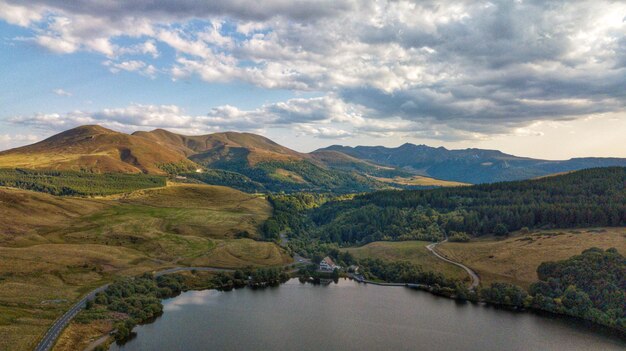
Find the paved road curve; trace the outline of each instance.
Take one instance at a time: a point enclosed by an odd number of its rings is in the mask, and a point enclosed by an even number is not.
[[[447,239],[437,243],[429,244],[426,248],[438,258],[444,261],[455,265],[464,269],[470,276],[472,280],[471,289],[474,290],[477,288],[480,283],[480,279],[476,272],[461,263],[451,260],[443,256],[436,251],[436,246],[447,241]]]
[[[105,290],[110,284],[106,284],[92,291],[75,304],[62,316],[54,322],[35,349],[35,351],[48,351],[52,348],[60,334],[73,318],[85,307],[88,300],[93,300],[96,294]],[[235,271],[231,269],[227,269],[207,267],[178,267],[164,270],[153,273],[157,276],[185,271],[193,271],[230,272]]]

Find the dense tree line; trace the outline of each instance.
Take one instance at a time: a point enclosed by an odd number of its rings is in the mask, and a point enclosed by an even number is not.
[[[626,336],[626,259],[614,248],[606,250],[591,248],[581,254],[559,262],[545,262],[540,265],[537,271],[540,280],[531,286],[528,292],[522,288],[508,283],[496,282],[475,292],[468,290],[463,282],[447,278],[443,275],[421,270],[420,266],[405,261],[390,261],[368,258],[358,260],[359,269],[366,279],[390,282],[424,284],[430,286],[430,292],[462,300],[483,301],[500,306],[519,309],[532,309],[567,315],[584,319],[613,328]]]
[[[562,261],[541,263],[537,271],[540,281],[530,286],[530,293],[533,297],[532,306],[536,308],[574,316],[619,329],[626,333],[626,258],[613,248],[605,251],[597,248],[591,248],[578,255]]]
[[[336,198],[334,195],[322,193],[308,193],[302,192],[289,195],[277,194],[268,196],[268,200],[273,208],[273,215],[263,224],[262,231],[263,235],[266,239],[273,240],[278,239],[281,232],[286,231],[294,233],[299,233],[304,232],[311,228],[313,224],[305,215],[306,211],[316,207],[330,200]]]
[[[157,167],[166,173],[170,175],[174,175],[191,172],[195,172],[197,165],[194,164],[186,160],[184,161],[166,163],[162,163],[156,164]]]
[[[130,335],[132,330],[136,324],[145,322],[161,314],[163,309],[161,299],[178,295],[185,288],[183,277],[179,275],[164,275],[156,278],[149,273],[138,277],[131,277],[118,280],[109,285],[105,291],[98,293],[93,301],[88,301],[86,311],[77,317],[77,322],[87,322],[91,320],[107,318],[107,312],[115,312],[122,313],[128,317],[117,320],[115,324],[116,333],[115,338],[119,341],[125,341]]]
[[[603,226],[626,226],[626,168],[604,168],[584,170],[564,175],[532,180],[417,191],[382,191],[361,195],[347,201],[332,201],[310,212],[309,216],[318,228],[313,234],[323,241],[342,243],[365,243],[377,240],[398,240],[417,239],[438,240],[452,232],[462,232],[477,236],[487,234],[505,235],[509,232],[523,228],[557,228]]]
[[[85,310],[75,318],[78,323],[85,323],[98,319],[111,319],[111,313],[118,313],[114,327],[116,331],[114,336],[117,341],[123,342],[129,338],[135,325],[149,321],[163,312],[162,299],[176,296],[183,291],[196,288],[197,283],[194,279],[188,280],[181,274],[171,274],[155,277],[149,273],[136,277],[131,277],[120,279],[110,284],[104,291],[97,294],[94,300],[88,301]],[[233,272],[220,272],[203,278],[205,282],[199,285],[203,288],[214,288],[224,290],[249,286],[255,288],[270,286],[275,286],[288,280],[290,276],[281,268],[248,268],[243,270],[237,270]]]
[[[269,286],[276,286],[289,280],[290,278],[289,274],[282,268],[261,268],[255,269],[250,268],[243,270],[237,270],[233,272],[218,272],[213,279],[213,284],[215,288],[222,290],[231,290],[234,288],[240,288],[245,286],[249,286],[253,288],[257,288]]]
[[[141,174],[106,173],[105,174],[77,171],[37,170],[15,169],[0,169],[0,186],[12,187],[63,196],[88,196],[107,195],[134,191],[140,189],[166,186],[166,177]]]

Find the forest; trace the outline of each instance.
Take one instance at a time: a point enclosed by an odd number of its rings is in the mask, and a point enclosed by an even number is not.
[[[213,288],[226,291],[247,286],[254,288],[262,288],[270,286],[276,286],[287,281],[290,276],[281,268],[248,268],[231,272],[219,272],[207,275],[192,271],[191,275],[171,274],[156,276],[148,273],[135,277],[122,278],[112,283],[103,291],[96,294],[95,299],[87,301],[86,308],[76,318],[77,323],[88,323],[95,320],[115,319],[115,339],[122,342],[127,340],[131,337],[133,328],[138,324],[145,323],[160,315],[163,310],[162,299],[173,297],[186,290]]]
[[[562,261],[542,263],[537,270],[539,281],[530,286],[530,293],[533,297],[532,306],[539,309],[565,314],[589,320],[601,324],[619,329],[626,333],[626,258],[613,248],[605,250],[597,248],[586,249],[581,254]]]
[[[160,176],[141,174],[107,173],[103,174],[79,171],[37,170],[15,169],[0,169],[0,186],[12,187],[63,196],[99,196],[129,192],[141,189],[166,186],[166,177]]]
[[[310,220],[308,232],[322,241],[343,244],[361,244],[381,240],[439,240],[455,232],[457,237],[467,234],[477,236],[489,234],[502,235],[524,228],[563,228],[601,226],[622,226],[626,224],[626,168],[599,168],[579,171],[563,175],[531,180],[417,191],[380,191],[357,196],[349,200],[341,199],[327,202],[306,213]]]

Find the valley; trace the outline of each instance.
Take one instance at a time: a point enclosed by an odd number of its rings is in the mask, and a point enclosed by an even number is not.
[[[173,266],[195,265],[234,268],[253,266],[281,266],[293,260],[274,243],[256,241],[249,238],[258,238],[258,228],[269,215],[272,209],[264,198],[246,194],[229,188],[200,185],[172,185],[166,187],[97,199],[64,197],[7,188],[0,188],[2,230],[0,240],[0,349],[26,350],[33,347],[52,321],[60,315],[83,294],[121,276],[132,276]]]
[[[619,308],[601,309],[604,297],[592,296],[597,307],[593,312],[572,310],[559,305],[566,291],[557,289],[549,300],[526,295],[540,284],[539,267],[550,261],[565,261],[595,247],[608,251],[587,254],[613,256],[626,254],[625,168],[614,167],[568,172],[522,181],[475,185],[451,179],[427,177],[408,167],[379,163],[363,155],[331,149],[304,154],[289,149],[251,133],[219,133],[190,137],[162,130],[124,134],[96,126],[84,126],[69,130],[33,145],[0,153],[0,219],[3,224],[0,241],[0,349],[27,350],[35,345],[53,321],[89,291],[112,282],[131,282],[147,272],[158,272],[171,267],[205,267],[198,272],[181,271],[171,275],[184,281],[185,288],[233,287],[234,280],[245,285],[246,279],[220,275],[220,270],[244,269],[251,275],[255,268],[292,266],[294,256],[310,258],[290,273],[306,279],[310,273],[319,279],[316,262],[328,255],[345,267],[358,265],[367,280],[420,285],[434,294],[462,300],[481,301],[517,308],[530,308],[577,316],[620,330]],[[99,320],[98,313],[84,312],[62,333],[55,350],[72,350],[112,329],[118,315],[106,309],[114,305],[99,304],[107,317]],[[481,277],[476,288],[465,270],[437,257],[426,247],[435,241],[440,255],[471,268]]]
[[[420,350],[429,351],[626,350],[626,5],[626,0],[539,1],[285,0],[250,1],[146,0],[0,0],[0,351],[202,351],[206,350],[337,351]]]

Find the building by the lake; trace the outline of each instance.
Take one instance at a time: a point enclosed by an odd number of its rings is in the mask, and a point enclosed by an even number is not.
[[[335,264],[334,262],[330,257],[326,256],[320,263],[319,268],[323,271],[333,271],[334,269],[338,269],[342,268],[340,266]]]

